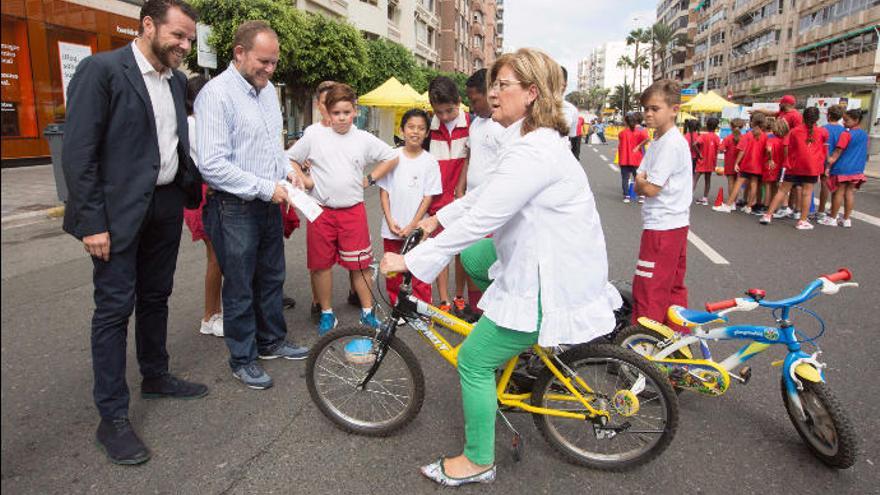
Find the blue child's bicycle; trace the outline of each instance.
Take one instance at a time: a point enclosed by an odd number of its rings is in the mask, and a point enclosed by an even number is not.
[[[817,360],[820,351],[814,341],[824,333],[824,324],[817,314],[799,305],[821,294],[835,294],[843,287],[859,285],[849,282],[853,274],[847,269],[840,269],[835,273],[822,276],[813,281],[797,296],[775,301],[765,300],[765,290],[749,289],[744,297],[706,304],[707,313],[672,305],[668,311],[669,321],[689,329],[690,333],[679,333],[665,325],[644,317],[638,319],[638,323],[621,331],[614,340],[617,344],[630,348],[654,361],[666,374],[674,387],[711,396],[720,396],[727,390],[732,379],[747,384],[752,370],[742,364],[775,344],[785,345],[789,351],[785,358],[771,364],[782,367],[781,379],[782,397],[788,414],[798,433],[816,457],[831,467],[844,469],[854,465],[857,449],[857,440],[851,422],[825,382],[823,369],[825,365]],[[730,325],[704,330],[703,325],[728,322],[726,314],[735,311],[750,311],[759,307],[772,309],[776,326]],[[719,363],[713,359],[708,344],[709,340],[751,340],[748,344]],[[808,338],[798,331],[790,319],[792,309],[798,309],[816,318],[822,328],[817,336]],[[694,359],[690,344],[699,344],[703,359]],[[802,343],[809,343],[816,347],[816,353],[808,354],[802,350]]]

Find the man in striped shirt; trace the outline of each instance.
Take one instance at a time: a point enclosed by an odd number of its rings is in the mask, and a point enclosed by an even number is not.
[[[308,348],[292,345],[286,340],[287,330],[283,315],[282,290],[285,277],[282,218],[278,204],[288,199],[282,183],[285,179],[296,181],[296,176],[287,161],[281,140],[282,115],[275,89],[270,80],[278,64],[279,44],[277,34],[264,21],[248,21],[240,24],[233,41],[234,59],[227,69],[204,87],[195,102],[196,136],[200,172],[211,189],[205,208],[205,229],[214,244],[224,278],[222,293],[225,342],[230,352],[230,363],[235,377],[252,389],[265,389],[272,386],[272,380],[255,360],[282,358],[294,360],[307,358]]]

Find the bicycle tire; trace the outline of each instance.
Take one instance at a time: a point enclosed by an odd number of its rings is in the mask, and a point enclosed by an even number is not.
[[[679,417],[677,397],[662,371],[634,352],[611,344],[586,344],[573,347],[557,357],[577,374],[581,365],[604,359],[615,364],[610,367],[606,365],[606,372],[610,372],[620,378],[623,374],[619,372],[622,365],[630,366],[646,377],[645,381],[659,400],[658,405],[664,416],[659,436],[647,450],[613,459],[605,455],[586,451],[580,448],[576,448],[563,436],[552,422],[551,416],[538,414],[533,414],[533,420],[537,428],[548,444],[566,460],[575,464],[606,471],[623,471],[646,463],[657,457],[669,446],[677,430]],[[550,390],[556,378],[546,367],[537,378],[532,390],[531,403],[537,407],[547,407],[543,396]],[[562,419],[572,425],[583,425],[583,429],[589,428],[594,424],[590,421],[573,423],[578,420]],[[598,385],[585,378],[587,385],[597,390]],[[654,399],[650,399],[641,404],[647,404]]]
[[[378,332],[372,329],[358,326],[338,328],[324,336],[313,346],[306,364],[306,381],[311,399],[322,413],[343,431],[368,436],[382,437],[387,436],[404,427],[416,417],[423,405],[425,385],[423,373],[417,357],[404,342],[396,338],[390,341],[385,357],[375,375],[365,390],[357,390],[355,385],[363,379],[372,363],[357,363],[358,367],[354,368],[351,362],[345,363],[345,345],[353,340],[364,339],[375,339]],[[322,386],[321,373],[327,372],[327,366],[321,358],[329,352],[337,353],[336,364],[351,365],[348,369],[350,375],[347,380],[341,380],[345,385],[344,389],[350,389],[350,398],[360,394],[375,392],[379,395],[388,395],[401,402],[398,395],[407,399],[400,413],[388,420],[372,422],[366,419],[354,417],[341,411],[341,405],[332,400]],[[409,375],[411,387],[403,393],[393,394],[381,383],[383,370],[392,365],[389,360],[398,358]],[[386,390],[377,392],[379,387]],[[341,355],[339,349],[343,350]]]
[[[666,340],[667,337],[653,329],[638,324],[634,324],[627,327],[618,333],[614,341],[614,344],[623,348],[631,350],[641,355],[653,355],[657,353],[656,345],[652,348],[643,347],[637,348],[633,346],[633,339],[641,344],[650,343],[654,343]],[[668,357],[674,359],[689,359],[680,351],[675,351]],[[676,394],[679,394],[684,390],[673,385]],[[687,347],[692,350],[690,345]],[[649,354],[644,353],[649,352]]]
[[[803,390],[797,391],[807,417],[805,421],[800,421],[787,393],[784,380],[780,380],[783,401],[790,420],[801,438],[815,457],[830,467],[838,469],[846,469],[854,465],[858,450],[857,438],[852,423],[844,411],[839,401],[833,394],[828,384],[802,380]],[[828,446],[825,441],[815,435],[811,428],[816,421],[815,415],[817,406],[824,410],[828,416],[825,427],[832,427],[836,443]]]

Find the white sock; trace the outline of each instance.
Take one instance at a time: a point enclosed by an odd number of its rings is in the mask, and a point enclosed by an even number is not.
[[[365,316],[369,315],[372,311],[372,308],[362,308],[362,315]]]
[[[322,310],[322,314],[333,314],[333,312],[332,308],[330,309]]]

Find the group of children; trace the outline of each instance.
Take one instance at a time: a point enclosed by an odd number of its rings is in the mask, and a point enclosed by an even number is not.
[[[339,323],[332,306],[332,267],[337,264],[348,270],[353,291],[362,309],[360,324],[378,327],[368,283],[373,255],[366,210],[364,206],[364,188],[378,185],[383,218],[381,232],[385,252],[400,252],[404,238],[414,230],[422,219],[433,214],[483,181],[495,159],[497,143],[503,128],[491,119],[491,110],[486,95],[486,69],[480,69],[467,81],[467,89],[474,117],[462,111],[458,87],[451,79],[441,76],[431,81],[428,91],[434,117],[419,109],[410,109],[401,118],[402,146],[395,150],[370,133],[352,126],[356,111],[356,94],[348,84],[327,81],[318,87],[318,107],[323,119],[305,130],[302,138],[287,150],[287,156],[307,192],[322,205],[323,213],[307,226],[307,266],[310,271],[313,295],[313,312],[317,315],[319,335],[328,332]],[[464,319],[473,320],[477,317],[476,303],[482,295],[470,282],[457,260],[455,298],[449,301],[448,270],[438,278],[439,307]],[[413,295],[427,302],[433,300],[431,284],[413,279]],[[389,278],[385,283],[389,298],[395,304],[401,276]],[[466,287],[468,300],[463,297]]]
[[[815,194],[814,187],[818,182],[820,189],[818,206],[812,219],[825,226],[852,227],[850,216],[854,205],[854,192],[865,180],[864,171],[867,158],[867,133],[860,128],[862,113],[859,109],[845,110],[838,105],[828,108],[828,125],[819,126],[820,110],[815,107],[806,108],[802,115],[793,110],[794,98],[786,95],[781,102],[782,111],[772,117],[761,111],[752,113],[749,130],[743,134],[744,120],[734,118],[731,123],[732,133],[719,145],[724,154],[724,173],[728,180],[728,193],[726,201],[712,209],[726,214],[738,208],[736,202],[742,187],[747,186],[741,205],[741,212],[760,216],[759,222],[764,225],[770,224],[772,220],[786,217],[797,219],[796,228],[800,230],[813,229],[810,213]],[[826,204],[829,194],[833,197],[830,211],[826,214]],[[838,217],[841,206],[845,207],[843,215]]]

